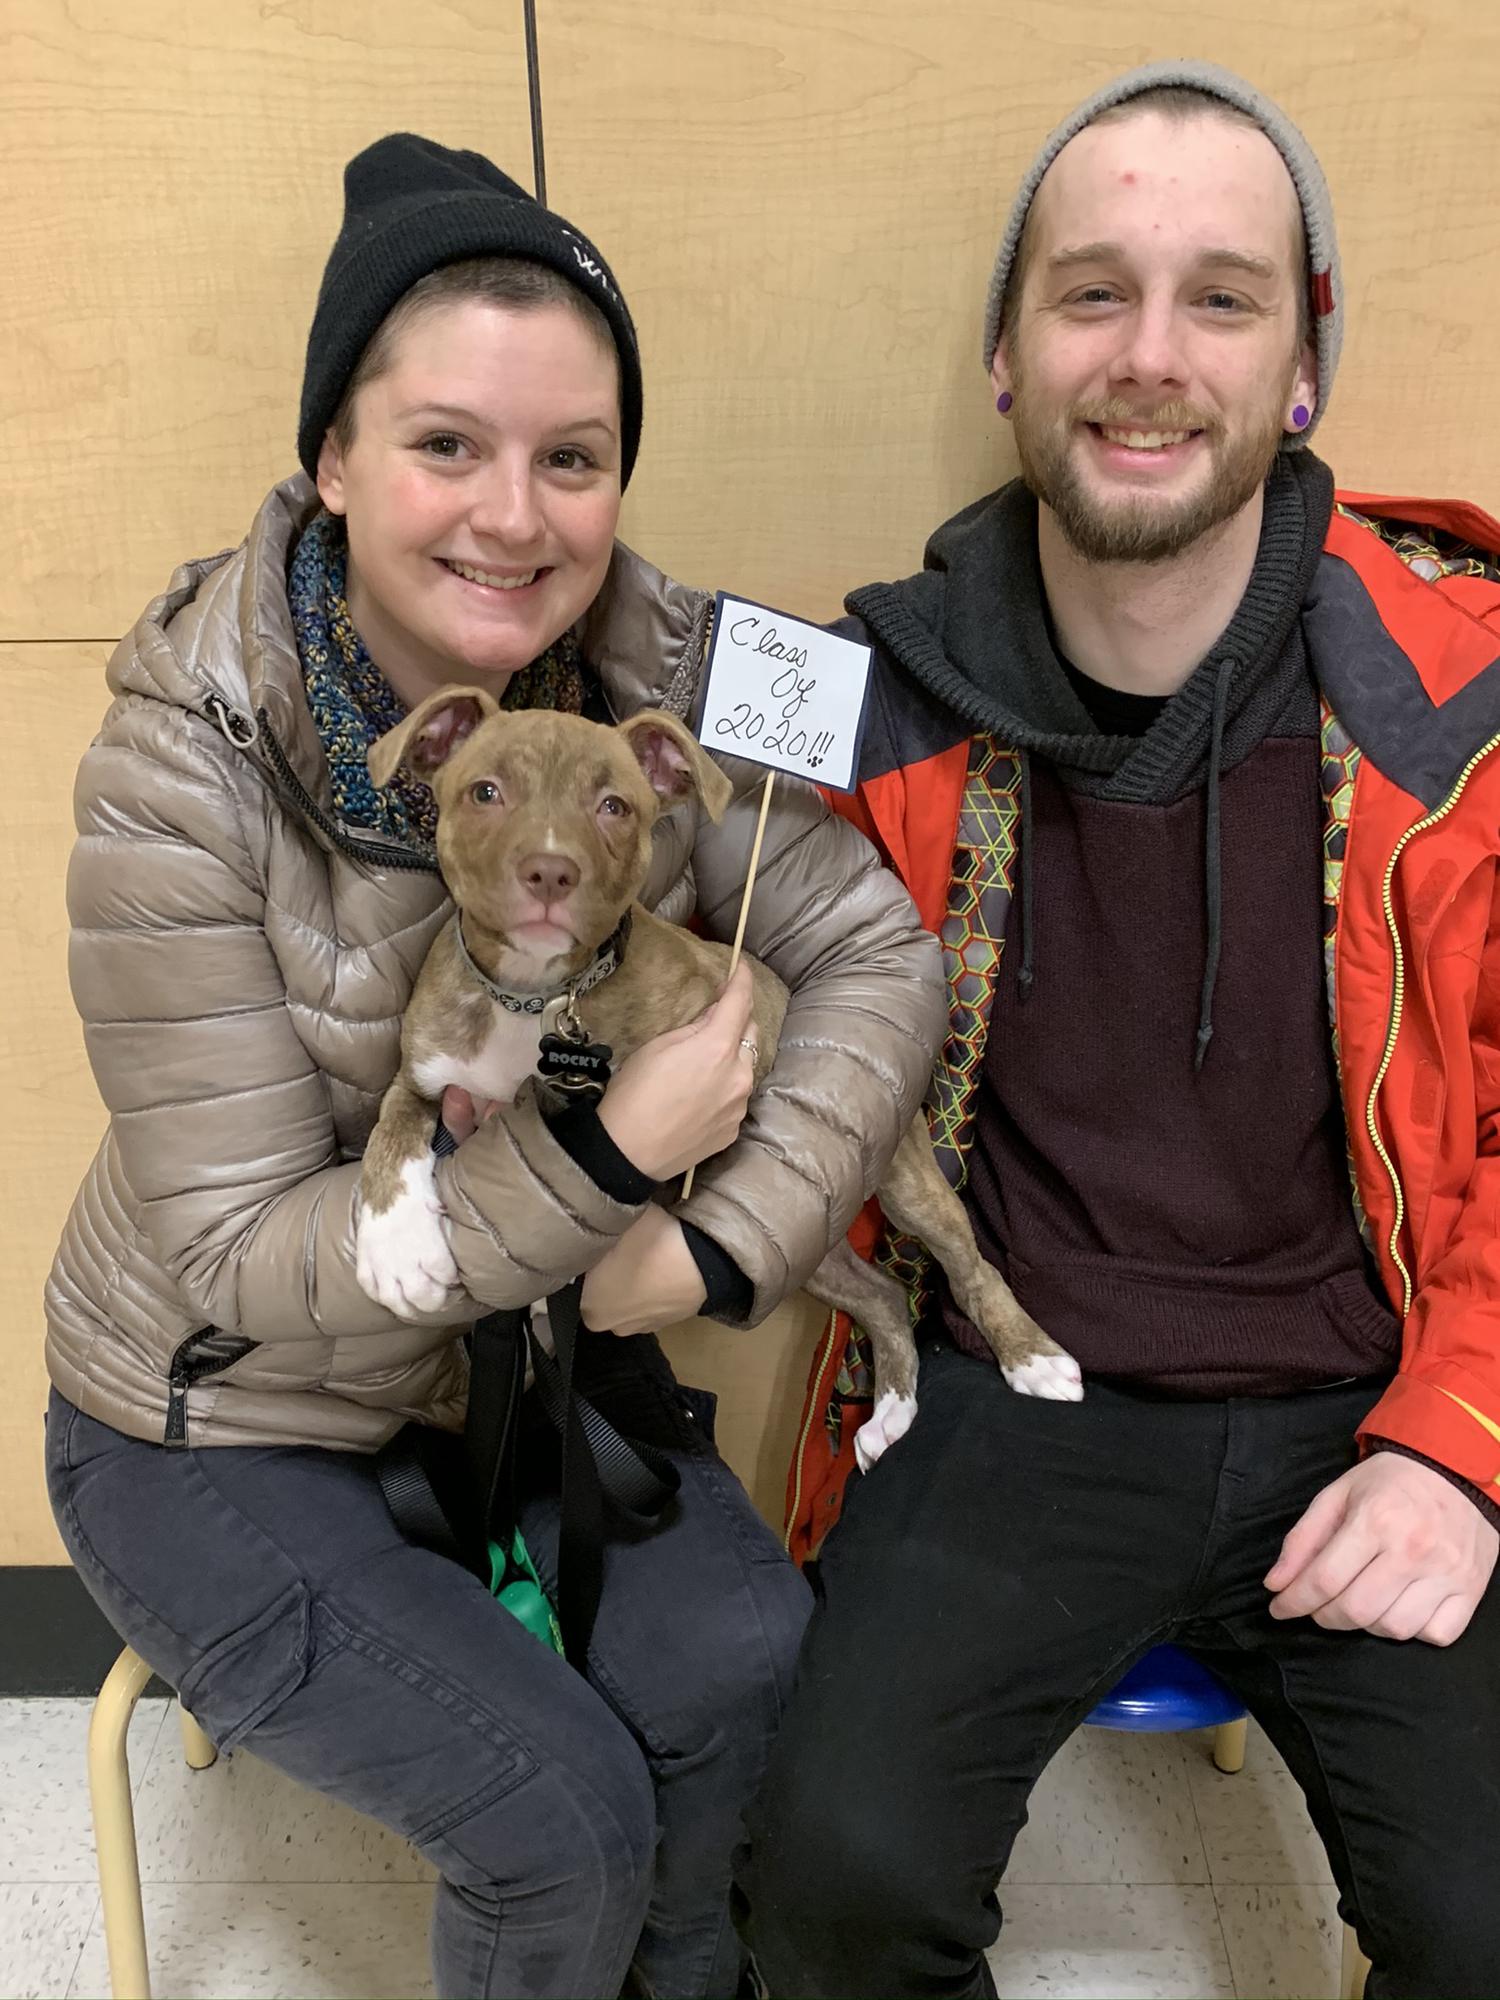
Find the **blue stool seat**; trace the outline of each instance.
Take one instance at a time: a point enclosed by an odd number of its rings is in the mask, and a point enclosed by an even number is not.
[[[1119,1731],[1162,1732],[1204,1728],[1214,1728],[1213,1761],[1219,1770],[1230,1775],[1242,1769],[1245,1752],[1245,1729],[1231,1727],[1245,1722],[1247,1711],[1214,1674],[1176,1647],[1161,1644],[1141,1659],[1085,1719],[1090,1725]],[[1352,1929],[1344,1927],[1339,1991],[1344,2000],[1360,2000],[1368,1967]]]
[[[1086,1718],[1089,1725],[1125,1731],[1164,1732],[1210,1727],[1239,1720],[1246,1712],[1243,1706],[1209,1670],[1174,1646],[1160,1645],[1138,1662]]]

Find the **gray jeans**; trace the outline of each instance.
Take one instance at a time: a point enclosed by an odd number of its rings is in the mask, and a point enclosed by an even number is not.
[[[710,1442],[711,1399],[677,1387],[654,1341],[616,1343],[625,1411],[612,1410],[610,1382],[591,1381],[588,1393],[638,1434],[648,1427],[682,1472],[682,1492],[656,1533],[610,1546],[587,1682],[530,1635],[462,1568],[401,1539],[367,1457],[289,1447],[170,1449],[130,1439],[52,1396],[46,1455],[52,1504],[74,1563],[114,1627],[170,1683],[221,1747],[240,1744],[301,1782],[373,1816],[415,1844],[440,1872],[431,1940],[436,1982],[442,1996],[617,1996],[625,1982],[656,1997],[733,1995],[741,1958],[727,1915],[729,1860],[786,1699],[811,1596]],[[553,1583],[558,1508],[539,1423],[532,1412],[522,1526],[544,1582]]]

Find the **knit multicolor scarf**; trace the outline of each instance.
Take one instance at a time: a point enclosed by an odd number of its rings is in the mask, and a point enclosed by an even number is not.
[[[409,712],[369,655],[351,621],[346,597],[347,539],[343,520],[324,511],[315,516],[297,543],[288,574],[289,603],[307,702],[327,757],[335,812],[343,824],[372,831],[397,844],[432,846],[436,828],[436,804],[430,787],[403,770],[380,792],[371,784],[367,764],[368,747]],[[582,659],[578,636],[569,630],[535,662],[513,675],[500,700],[503,709],[547,708],[578,714],[585,698]]]

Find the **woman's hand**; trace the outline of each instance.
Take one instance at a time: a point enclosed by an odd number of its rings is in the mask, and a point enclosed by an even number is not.
[[[706,1288],[677,1218],[652,1203],[646,1209],[584,1278],[579,1307],[584,1326],[625,1336],[658,1329],[696,1314],[705,1302]]]
[[[627,1058],[614,1075],[598,1105],[598,1115],[610,1137],[635,1167],[654,1180],[668,1180],[728,1146],[737,1136],[755,1080],[754,1031],[750,1021],[753,986],[749,967],[742,962],[720,995],[695,1022],[653,1038]],[[494,1100],[477,1099],[461,1087],[449,1086],[442,1095],[441,1120],[458,1145],[466,1141],[497,1108]]]
[[[450,1086],[444,1090],[441,1101],[441,1121],[457,1145],[463,1144],[497,1109],[497,1101],[474,1097],[466,1090],[457,1086]]]
[[[612,1139],[633,1165],[656,1181],[671,1178],[729,1146],[738,1134],[755,1080],[754,1034],[750,1023],[753,988],[749,967],[742,961],[718,998],[693,1024],[658,1035],[633,1053],[618,1069],[599,1104],[598,1115]]]
[[[706,1287],[677,1220],[661,1208],[650,1204],[585,1278],[579,1302],[584,1326],[626,1335],[659,1329],[696,1314],[706,1301]],[[442,1120],[458,1144],[465,1141],[496,1111],[495,1101],[475,1097],[453,1085],[442,1094]]]

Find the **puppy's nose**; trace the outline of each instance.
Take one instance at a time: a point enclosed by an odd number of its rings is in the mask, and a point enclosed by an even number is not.
[[[536,853],[522,859],[516,867],[521,884],[545,905],[562,899],[578,885],[579,869],[571,859],[562,855]]]

